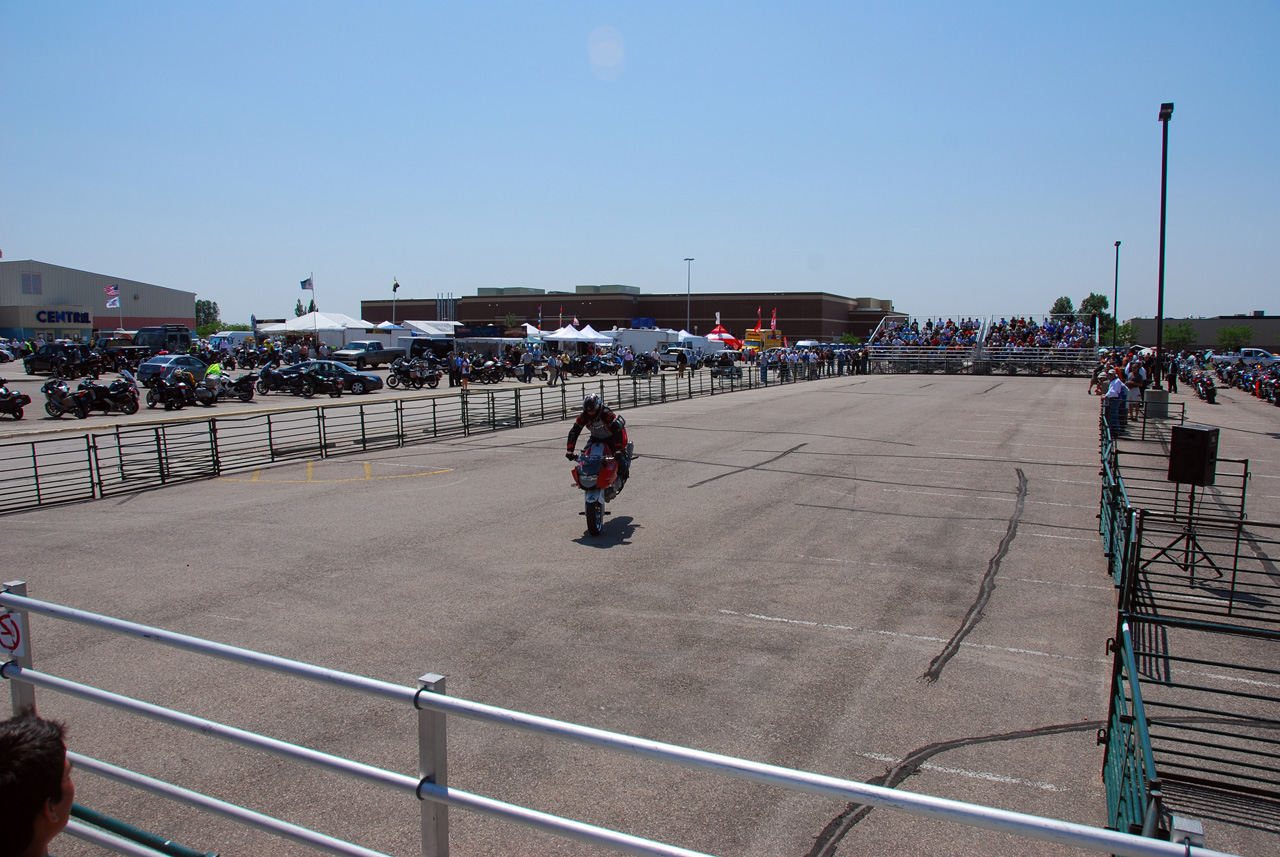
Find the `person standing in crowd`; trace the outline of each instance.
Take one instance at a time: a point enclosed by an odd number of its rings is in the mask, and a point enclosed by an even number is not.
[[[459,360],[459,374],[460,382],[463,392],[467,392],[469,379],[471,372],[471,364],[467,355],[463,354]]]
[[[556,386],[558,382],[559,366],[557,357],[554,352],[549,352],[547,361],[548,381],[548,386]]]
[[[1106,411],[1106,422],[1113,433],[1119,432],[1122,428],[1128,394],[1128,389],[1115,369],[1107,371],[1107,388],[1104,395]]]
[[[61,723],[37,717],[33,709],[28,709],[0,723],[0,856],[5,857],[45,857],[48,845],[66,826],[70,818],[75,791]]]
[[[526,348],[520,358],[523,376],[523,381],[525,384],[532,382],[534,357],[532,350]]]

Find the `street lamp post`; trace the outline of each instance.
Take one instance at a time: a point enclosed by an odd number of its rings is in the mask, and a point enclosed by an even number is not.
[[[1118,268],[1119,250],[1121,243],[1118,239],[1115,243],[1115,286],[1113,304],[1113,340],[1112,347],[1114,352],[1117,347],[1118,325]]]
[[[1163,127],[1163,138],[1159,253],[1158,294],[1156,364],[1153,374],[1153,388],[1162,390],[1163,358],[1163,323],[1166,217],[1167,177],[1168,127],[1174,107],[1174,103],[1163,103],[1160,108],[1159,119]]]
[[[683,260],[687,262],[687,304],[686,323],[685,330],[689,332],[691,325],[691,262],[695,260],[691,257],[687,257]]]

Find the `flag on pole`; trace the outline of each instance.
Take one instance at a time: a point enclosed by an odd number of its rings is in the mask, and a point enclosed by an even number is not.
[[[561,305],[559,309],[559,325],[563,328],[563,306]]]
[[[577,316],[575,315],[572,322],[573,326],[578,327],[579,325],[579,321]]]
[[[777,330],[777,312],[775,307],[772,313],[771,326],[771,330]]]
[[[120,304],[120,299],[118,296],[109,298],[106,302],[106,308],[119,308]]]
[[[399,288],[398,280],[393,277],[393,294],[397,292]]]
[[[538,322],[537,327],[540,332],[542,328],[542,313],[543,309],[542,305],[538,305]]]
[[[105,294],[109,297],[115,297],[120,295],[120,290],[118,284],[113,284],[104,288]]]
[[[762,307],[758,307],[757,313],[758,315],[758,322],[755,331],[759,332],[762,327]]]
[[[716,318],[716,324],[718,327],[721,323],[721,317],[720,319],[721,314],[718,310],[715,314]]]
[[[314,290],[313,285],[313,277],[309,277],[301,282],[301,290]]]

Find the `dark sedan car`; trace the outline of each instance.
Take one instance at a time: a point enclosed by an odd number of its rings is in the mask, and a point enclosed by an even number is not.
[[[383,389],[383,379],[374,373],[359,371],[339,362],[328,360],[309,360],[282,368],[280,372],[287,377],[303,371],[313,371],[325,377],[341,382],[344,391],[359,395],[364,393]]]
[[[176,372],[183,370],[190,372],[197,382],[203,379],[207,369],[207,365],[196,357],[184,354],[170,354],[153,357],[147,360],[140,365],[137,372],[138,381],[145,386],[152,378],[159,376],[167,380]]]

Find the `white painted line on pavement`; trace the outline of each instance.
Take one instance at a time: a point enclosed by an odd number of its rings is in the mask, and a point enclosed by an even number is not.
[[[1042,790],[1060,792],[1068,789],[1048,783],[1026,780],[1019,778],[1002,775],[941,766],[926,762],[920,765],[920,769],[963,776],[976,779],[981,779],[998,783],[1030,786]],[[902,760],[888,755],[867,753],[857,753],[854,755],[873,760],[898,765]]]
[[[718,613],[772,622],[833,630],[847,631],[934,643],[947,643],[948,640],[938,637],[880,630],[872,630],[842,625],[784,618],[751,613],[744,613],[723,608]],[[1105,659],[1078,657],[1027,649],[966,642],[962,642],[960,647],[990,650],[1013,654],[1025,654],[1057,660],[1076,661],[1099,664],[1110,664],[1111,660]]]

